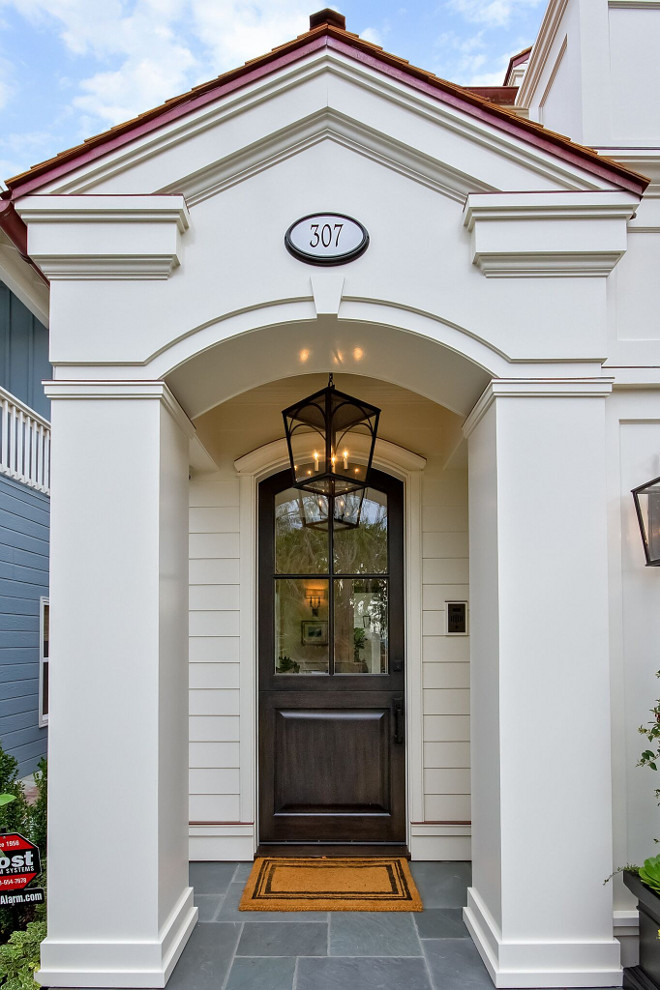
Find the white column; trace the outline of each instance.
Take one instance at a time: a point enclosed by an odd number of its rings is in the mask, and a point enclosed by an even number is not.
[[[464,919],[497,987],[599,987],[620,984],[619,946],[612,936],[612,892],[603,882],[610,871],[612,836],[605,446],[605,402],[611,383],[599,380],[547,381],[493,381],[465,424],[469,442],[473,811],[473,879]]]
[[[55,382],[46,389],[52,400],[53,465],[51,531],[51,684],[49,738],[49,931],[42,948],[41,982],[52,987],[163,987],[195,923],[197,914],[188,882],[187,825],[188,439],[192,428],[162,382]]]

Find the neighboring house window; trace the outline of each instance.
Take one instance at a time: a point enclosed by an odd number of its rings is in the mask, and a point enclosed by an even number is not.
[[[48,724],[49,701],[49,600],[45,598],[40,598],[40,673],[39,696],[39,725],[44,726]]]

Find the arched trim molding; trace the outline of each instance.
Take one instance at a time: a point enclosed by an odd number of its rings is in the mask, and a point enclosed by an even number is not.
[[[282,438],[243,455],[233,463],[240,483],[240,823],[253,825],[254,849],[258,841],[256,819],[257,757],[257,638],[256,634],[257,594],[257,489],[259,481],[288,465],[287,442]],[[405,526],[404,539],[406,679],[407,767],[407,822],[423,822],[423,732],[422,663],[422,473],[427,463],[424,457],[388,441],[377,439],[373,465],[404,482]],[[366,459],[366,444],[355,452]]]
[[[259,481],[270,474],[286,466],[288,462],[288,451],[285,438],[281,438],[247,453],[234,461],[234,467],[239,476],[252,476]],[[405,481],[408,473],[422,471],[426,464],[426,458],[391,442],[377,437],[373,465]],[[356,435],[352,439],[351,443],[358,460],[366,461],[369,447],[369,437]]]

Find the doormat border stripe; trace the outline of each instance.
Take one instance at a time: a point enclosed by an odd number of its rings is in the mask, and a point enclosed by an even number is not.
[[[239,905],[239,911],[395,911],[418,912],[423,910],[421,899],[414,882],[406,859],[397,857],[334,858],[302,857],[256,857]],[[322,870],[333,869],[335,877],[338,870],[353,871],[352,883],[343,889],[326,889],[322,881]],[[357,873],[375,870],[382,871],[382,880],[377,889],[358,889],[362,884],[355,882]],[[277,883],[277,871],[285,871],[287,875],[287,890]],[[300,889],[296,889],[295,870],[301,871]],[[318,889],[310,877],[318,876]]]

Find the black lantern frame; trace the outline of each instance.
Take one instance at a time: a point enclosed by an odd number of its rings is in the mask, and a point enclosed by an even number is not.
[[[365,491],[373,458],[381,409],[337,389],[330,373],[327,387],[312,394],[282,411],[294,487],[300,490],[299,500],[301,517],[305,526],[327,529],[331,517],[336,527],[354,528],[358,525]],[[355,441],[362,450],[365,437],[367,442],[366,462],[356,458]]]
[[[632,490],[639,525],[646,559],[646,566],[660,566],[660,476]]]

